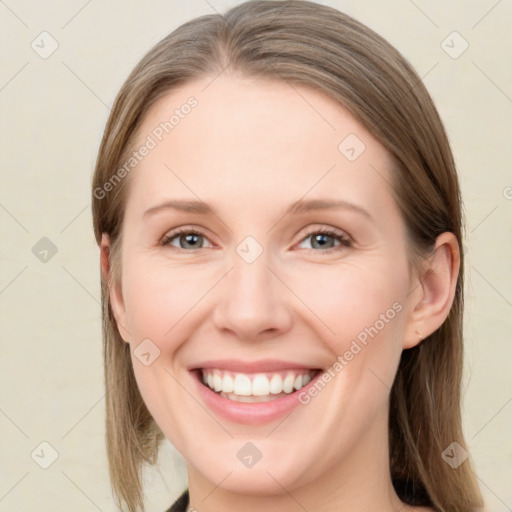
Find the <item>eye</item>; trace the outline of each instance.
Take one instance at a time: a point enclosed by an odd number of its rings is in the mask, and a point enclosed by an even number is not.
[[[319,248],[323,250],[315,252],[330,252],[340,247],[352,247],[352,240],[343,232],[331,229],[317,229],[308,232],[302,240],[303,244],[306,240],[311,240],[312,250]],[[163,245],[167,245],[181,250],[198,249],[206,248],[203,242],[209,242],[202,232],[186,228],[182,228],[165,235],[161,243]],[[338,241],[338,245],[334,244]]]
[[[323,249],[319,252],[330,252],[340,247],[352,247],[352,240],[344,233],[340,231],[329,229],[317,229],[308,232],[302,242],[309,240],[311,240],[312,250],[316,248]],[[339,245],[333,245],[337,241]]]
[[[204,248],[202,243],[208,239],[200,232],[195,230],[185,229],[181,229],[176,231],[175,231],[168,234],[164,237],[161,243],[163,245],[169,245],[178,249],[188,250],[189,249],[199,249]],[[171,243],[176,239],[178,245]]]

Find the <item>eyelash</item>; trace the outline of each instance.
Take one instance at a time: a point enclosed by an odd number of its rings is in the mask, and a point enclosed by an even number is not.
[[[304,241],[313,235],[318,234],[331,237],[340,242],[340,245],[323,250],[321,249],[306,249],[309,251],[326,253],[330,253],[344,247],[347,248],[352,247],[353,243],[351,239],[343,232],[331,229],[320,229],[316,228],[309,231],[304,235],[300,242]],[[207,237],[200,231],[192,229],[181,228],[166,235],[162,240],[161,245],[165,246],[170,245],[170,242],[177,237],[184,234],[189,234],[201,236],[207,239]],[[191,252],[195,252],[192,250],[188,250],[170,246],[178,251]]]

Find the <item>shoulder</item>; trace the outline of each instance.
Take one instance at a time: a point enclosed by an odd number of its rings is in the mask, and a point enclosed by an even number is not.
[[[165,511],[166,512],[186,512],[186,509],[189,503],[189,498],[188,489],[186,489],[170,508]]]

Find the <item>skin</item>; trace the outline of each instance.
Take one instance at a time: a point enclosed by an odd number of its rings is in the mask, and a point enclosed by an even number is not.
[[[393,163],[385,148],[337,103],[312,88],[225,74],[212,81],[212,77],[176,88],[157,101],[143,119],[135,146],[139,147],[154,128],[193,95],[199,105],[139,163],[130,175],[123,234],[121,279],[111,289],[111,300],[120,333],[133,350],[147,337],[160,349],[160,356],[148,367],[132,356],[136,378],[145,403],[163,432],[187,461],[191,505],[202,512],[226,510],[298,512],[303,510],[384,512],[413,509],[400,501],[392,487],[389,470],[388,436],[389,394],[402,350],[416,345],[444,322],[452,304],[459,265],[458,245],[453,233],[444,233],[437,239],[435,250],[415,273],[408,266],[409,247],[403,219],[389,189]],[[364,328],[374,324],[397,300],[403,308],[309,404],[295,408],[288,417],[258,425],[241,425],[217,416],[203,406],[187,367],[204,360],[230,358],[252,361],[264,358],[288,360],[327,370]],[[284,215],[287,205],[303,197],[345,199],[365,208],[373,220],[349,209],[323,210]],[[169,199],[199,199],[215,208],[217,215],[180,212],[169,208],[143,218],[144,211]],[[356,160],[351,162],[337,149],[341,141],[353,132],[367,147]],[[250,265],[236,253],[236,247],[249,235],[263,247],[263,253]],[[179,226],[202,231],[203,235],[191,249],[180,236],[163,246],[163,237]],[[251,468],[244,467],[236,453],[249,441],[257,446],[263,457]],[[312,234],[327,228],[340,230],[352,239],[352,246],[341,245],[335,238],[327,237],[325,249]],[[103,276],[109,273],[108,236],[104,235],[101,246]]]

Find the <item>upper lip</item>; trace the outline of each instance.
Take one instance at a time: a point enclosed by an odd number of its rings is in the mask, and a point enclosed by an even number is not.
[[[224,359],[222,360],[209,360],[192,365],[187,369],[191,370],[208,369],[206,368],[230,370],[234,372],[247,373],[267,372],[291,369],[307,369],[305,370],[320,369],[313,366],[290,361],[269,359],[253,361],[246,361],[231,359]]]

